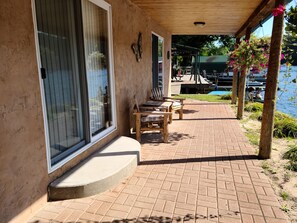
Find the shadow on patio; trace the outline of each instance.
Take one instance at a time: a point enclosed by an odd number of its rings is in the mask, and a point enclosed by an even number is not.
[[[189,112],[184,114],[184,120],[174,121],[169,126],[169,143],[161,143],[160,134],[144,134],[141,151],[141,161],[134,174],[115,187],[103,193],[90,197],[49,203],[32,218],[30,222],[160,222],[276,222],[280,223],[287,222],[286,217],[281,210],[276,196],[268,178],[264,175],[258,159],[255,152],[242,132],[233,112],[228,104],[208,103],[203,104],[195,102],[187,102],[184,109],[197,112]]]
[[[170,160],[172,159],[164,160],[153,160],[143,161],[138,165],[155,165],[170,164],[181,163],[185,163],[200,162],[198,163],[205,162],[210,162],[225,161],[244,160],[256,160],[259,158],[255,155],[241,155],[243,156],[237,155],[239,156],[222,156],[206,157],[192,158],[178,159]]]
[[[201,214],[194,214],[196,215],[191,214],[187,214],[183,216],[170,217],[162,216],[147,216],[135,218],[125,219],[121,219],[109,221],[104,221],[96,220],[92,221],[92,220],[87,221],[83,221],[81,222],[92,223],[126,223],[133,222],[142,223],[153,222],[160,223],[181,222],[191,222],[196,220],[200,221],[203,220],[212,219],[210,220],[214,221],[217,219],[222,217],[222,215],[218,214],[210,214],[209,216]],[[229,215],[232,216],[239,216],[239,212],[234,211],[236,212],[230,212]],[[38,220],[35,221],[31,223],[42,223],[42,221]],[[63,223],[60,221],[53,221],[56,223]],[[72,222],[65,222],[68,223],[74,223]]]

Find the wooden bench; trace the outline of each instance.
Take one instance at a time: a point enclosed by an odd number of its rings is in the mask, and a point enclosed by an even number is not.
[[[151,104],[147,104],[150,106],[139,106],[137,101],[135,97],[134,96],[135,102],[134,111],[133,116],[134,114],[136,118],[135,122],[136,128],[136,138],[140,143],[141,141],[141,136],[143,132],[148,131],[157,131],[161,133],[163,137],[163,142],[168,142],[168,124],[170,121],[170,116],[173,114],[167,110],[169,110],[172,104],[162,106],[162,102],[158,105],[156,105],[156,107],[151,106]]]
[[[174,111],[177,112],[179,115],[179,119],[183,119],[183,110],[184,102],[185,98],[179,98],[169,97],[165,97],[162,92],[161,89],[157,88],[153,88],[155,89],[152,89],[151,94],[152,94],[150,98],[151,100],[160,101],[168,101],[172,102],[172,104],[171,108],[174,113]]]

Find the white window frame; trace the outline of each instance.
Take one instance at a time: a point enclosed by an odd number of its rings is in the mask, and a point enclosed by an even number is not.
[[[109,79],[111,99],[112,125],[106,129],[99,133],[92,137],[91,129],[84,129],[90,132],[90,136],[91,138],[90,142],[85,145],[76,151],[66,157],[57,163],[53,165],[51,165],[50,145],[49,140],[49,135],[48,126],[46,105],[45,98],[45,91],[40,71],[41,65],[41,59],[40,54],[38,34],[36,13],[35,0],[31,0],[32,9],[35,41],[39,80],[40,89],[43,115],[45,137],[48,174],[53,172],[94,145],[98,142],[112,133],[117,130],[116,106],[115,87],[114,67],[113,46],[112,23],[112,6],[103,0],[88,0],[96,5],[101,8],[107,11],[108,23],[108,30],[109,62]]]
[[[165,73],[164,71],[165,65],[164,66],[165,58],[164,51],[165,53],[164,46],[164,37],[163,37],[160,35],[154,32],[151,33],[159,38],[157,39],[161,39],[162,41],[162,55],[163,59],[162,64],[162,92],[164,95],[164,89],[165,85],[164,81]]]

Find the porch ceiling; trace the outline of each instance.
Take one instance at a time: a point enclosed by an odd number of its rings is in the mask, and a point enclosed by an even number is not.
[[[144,10],[147,14],[173,34],[180,35],[235,35],[239,37],[243,35],[247,26],[254,27],[258,25],[260,20],[262,20],[270,14],[274,5],[274,0],[251,0],[247,1],[243,0],[177,0],[130,0]],[[195,27],[193,23],[196,21],[204,21],[206,24],[203,28]]]

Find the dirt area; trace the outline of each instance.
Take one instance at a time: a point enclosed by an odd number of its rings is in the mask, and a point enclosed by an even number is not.
[[[278,139],[274,138],[272,146],[272,159],[263,161],[262,164],[263,172],[268,175],[271,180],[276,193],[278,195],[283,211],[287,213],[292,223],[293,222],[297,222],[297,172],[290,171],[286,167],[289,161],[282,158],[283,154],[287,151],[289,146],[297,144],[297,139]],[[250,141],[255,147],[255,153],[258,153],[259,138],[260,134],[261,122],[256,120],[252,120],[248,117],[253,113],[245,112],[243,120],[241,122],[241,126],[243,130],[246,134]]]

